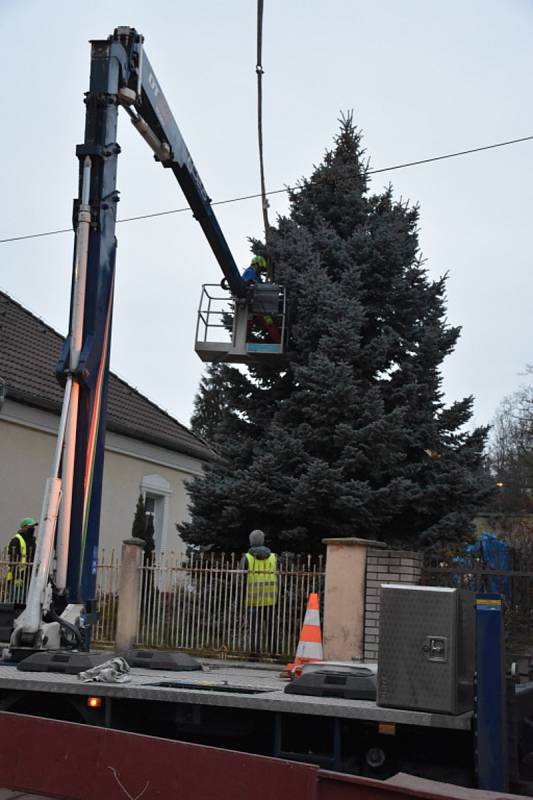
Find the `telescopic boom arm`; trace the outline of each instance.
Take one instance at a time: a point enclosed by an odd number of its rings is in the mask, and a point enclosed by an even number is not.
[[[143,48],[143,37],[132,27],[118,27],[107,40],[92,40],[90,86],[86,96],[85,142],[75,150],[79,160],[79,199],[74,201],[75,241],[69,331],[57,368],[57,377],[65,387],[62,416],[52,474],[48,481],[41,516],[46,532],[38,541],[37,568],[31,582],[25,611],[17,618],[11,644],[19,646],[57,647],[61,631],[73,631],[73,621],[85,629],[85,647],[90,645],[90,624],[93,620],[100,517],[116,247],[115,231],[118,196],[116,181],[118,156],[117,129],[118,108],[124,107],[136,127],[155,153],[155,158],[174,173],[224,275],[233,296],[241,303],[248,293],[213,211],[209,198]],[[45,589],[53,560],[52,553],[60,496],[61,510],[56,539],[57,564],[54,579],[55,597],[69,603],[61,620],[50,604],[50,592]],[[55,622],[42,623],[42,612],[51,611]]]
[[[143,48],[143,38],[132,28],[117,28],[114,35],[126,48],[130,48],[130,71],[125,85],[119,89],[119,102],[126,107],[132,122],[154,151],[157,160],[172,170],[187,200],[207,239],[234,296],[243,297],[246,288],[211,206],[211,201],[197,171],[191,156]]]

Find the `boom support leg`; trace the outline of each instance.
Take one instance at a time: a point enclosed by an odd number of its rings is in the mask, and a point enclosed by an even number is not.
[[[81,603],[90,611],[94,603],[103,464],[116,245],[115,234],[117,194],[116,187],[117,160],[120,149],[116,141],[118,109],[117,99],[125,53],[124,48],[115,41],[92,42],[90,89],[86,97],[86,123],[84,144],[77,147],[77,155],[80,161],[80,201],[75,203],[75,213],[79,220],[76,246],[71,306],[71,336],[58,371],[79,385],[78,413],[73,428],[75,432],[70,521],[65,514],[62,550],[68,550],[66,582],[70,602]],[[75,281],[81,277],[86,263],[85,287]]]

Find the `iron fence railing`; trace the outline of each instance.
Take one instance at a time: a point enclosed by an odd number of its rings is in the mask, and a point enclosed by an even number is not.
[[[507,651],[517,654],[530,650],[533,644],[533,571],[516,569],[510,570],[488,568],[481,558],[462,558],[460,563],[453,563],[453,558],[449,559],[432,555],[426,557],[421,582],[428,585],[457,587],[476,592],[501,594],[503,601]]]
[[[118,605],[118,593],[120,573],[120,562],[113,552],[101,551],[97,566],[97,579],[96,598],[100,616],[93,632],[93,639],[96,643],[105,644],[113,644],[115,637],[116,621]],[[0,603],[25,604],[33,563],[29,561],[23,565],[19,561],[2,558],[0,562]]]
[[[10,560],[4,557],[0,559],[0,603],[12,603],[21,604],[25,603],[29,583],[31,576],[32,562],[30,561],[24,564],[17,560]]]
[[[154,647],[167,647],[187,650],[204,654],[276,658],[283,658],[293,655],[296,648],[309,594],[314,591],[323,597],[324,569],[322,557],[313,558],[309,556],[279,558],[276,571],[277,589],[277,601],[273,607],[248,608],[246,600],[247,570],[242,568],[240,555],[232,554],[195,554],[185,560],[172,556],[164,557],[154,564],[142,566],[140,607],[137,637],[139,645]]]
[[[112,645],[115,640],[118,606],[118,596],[120,576],[120,561],[114,551],[101,550],[97,565],[96,602],[99,616],[93,632],[93,641],[98,644]]]
[[[138,612],[137,641],[138,646],[180,649],[207,655],[221,655],[278,659],[290,657],[296,651],[309,593],[318,592],[322,608],[325,575],[323,556],[278,557],[276,574],[277,596],[275,605],[271,607],[248,608],[246,600],[247,570],[242,567],[240,554],[194,554],[188,557],[178,554],[169,554],[141,567],[139,576],[141,589]],[[98,560],[96,598],[99,617],[93,631],[93,643],[110,646],[115,642],[120,574],[120,560],[113,551],[101,551]],[[22,570],[16,562],[0,561],[0,602],[25,603],[32,565],[30,561]]]

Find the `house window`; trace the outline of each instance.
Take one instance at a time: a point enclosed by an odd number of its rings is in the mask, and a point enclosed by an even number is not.
[[[159,475],[148,475],[143,477],[140,488],[144,496],[145,508],[145,512],[147,516],[151,516],[154,528],[154,537],[155,553],[159,554],[172,548],[172,542],[169,542],[168,537],[170,497],[172,493],[169,483]]]
[[[154,533],[154,543],[156,552],[162,552],[163,525],[165,497],[146,491],[144,500],[145,504],[145,515],[152,518]]]

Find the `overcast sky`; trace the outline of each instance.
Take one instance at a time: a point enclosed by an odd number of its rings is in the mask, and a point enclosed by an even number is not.
[[[452,0],[264,0],[264,141],[268,189],[278,189],[310,174],[335,136],[340,110],[353,109],[374,169],[533,134],[531,93],[533,5],[529,0]],[[117,25],[132,25],[145,35],[145,48],[204,183],[214,201],[258,192],[255,55],[256,7],[254,0],[198,0],[194,2],[121,0],[91,2],[0,0],[0,23],[2,72],[0,238],[68,227],[77,183],[76,144],[83,141],[84,117],[83,93],[88,89],[91,38],[106,38]],[[374,176],[372,188],[378,192],[390,179],[396,196],[421,204],[420,241],[431,277],[448,272],[448,320],[463,327],[462,337],[443,369],[447,400],[475,394],[475,422],[489,421],[502,397],[519,387],[525,365],[533,361],[530,346],[533,323],[531,254],[533,142]],[[220,281],[221,275],[200,229],[189,213],[117,225],[118,249],[111,369],[186,424],[203,367],[192,347],[201,283]],[[69,233],[0,245],[0,287],[63,334],[67,329],[73,235]],[[119,218],[185,206],[184,198],[171,173],[161,168],[125,116],[120,121]],[[244,268],[249,257],[248,235],[261,236],[262,218],[258,199],[222,206],[215,211],[236,259]],[[285,194],[271,200],[271,217],[288,209]]]

